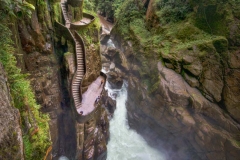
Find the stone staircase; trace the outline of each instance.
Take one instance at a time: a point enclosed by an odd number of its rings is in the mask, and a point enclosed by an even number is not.
[[[67,6],[67,1],[65,0],[61,0],[61,5],[63,17],[65,21],[65,25],[59,24],[57,21],[56,23],[66,35],[69,35],[68,38],[74,41],[75,45],[75,50],[76,70],[74,75],[72,79],[71,90],[74,103],[76,110],[79,115],[77,118],[78,121],[82,123],[86,122],[95,113],[97,109],[96,98],[102,95],[102,92],[105,85],[106,80],[106,76],[105,74],[101,72],[98,78],[93,82],[92,83],[88,89],[83,95],[82,92],[82,87],[81,89],[82,82],[87,70],[86,69],[86,63],[85,54],[86,56],[85,46],[82,38],[75,30],[83,29],[82,28],[78,26],[86,26],[93,22],[95,18],[95,17],[91,15],[85,14],[85,17],[88,18],[88,21],[84,18],[78,22],[74,24],[72,23],[68,17],[67,9],[66,4]],[[88,23],[83,24],[82,25],[83,21]],[[101,82],[104,81],[104,83]]]
[[[68,17],[67,9],[66,5],[67,1],[65,0],[61,0],[61,7],[63,15],[65,21],[65,25],[69,24],[70,22],[69,18]]]
[[[72,94],[74,101],[75,106],[77,109],[81,107],[82,94],[81,91],[81,84],[84,76],[86,72],[85,61],[85,50],[83,42],[80,36],[74,31],[72,35],[76,46],[76,64],[77,68],[74,76],[72,82]]]

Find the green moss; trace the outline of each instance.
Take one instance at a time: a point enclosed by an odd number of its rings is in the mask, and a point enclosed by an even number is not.
[[[96,18],[94,22],[91,24],[85,27],[84,27],[80,30],[78,30],[78,32],[82,37],[83,38],[85,43],[87,44],[85,45],[89,45],[93,43],[98,44],[99,44],[99,40],[95,41],[94,42],[92,37],[94,37],[98,36],[98,35],[100,28],[100,24],[98,19]]]
[[[155,0],[153,6],[154,4],[154,8],[155,6],[157,16],[158,16],[161,23],[161,24],[165,24],[175,22],[182,20],[184,20],[189,12],[192,11],[192,10],[188,1],[182,0],[174,0],[174,2],[169,0]]]
[[[61,22],[62,20],[61,8],[60,3],[55,3],[51,6],[53,6],[53,19],[58,22]]]
[[[65,55],[63,56],[69,56],[73,54],[74,53],[68,52],[67,52],[63,54]]]
[[[220,11],[220,6],[216,5],[211,5],[203,6],[205,5],[200,5],[197,12],[195,21],[195,25],[206,32],[212,34],[217,35],[221,35],[226,36],[228,32],[227,24],[226,23],[225,18],[225,14],[220,12],[219,9]],[[226,8],[221,8],[221,9],[225,9]]]
[[[194,40],[196,35],[200,33],[201,31],[197,28],[190,24],[185,24],[187,25],[180,26],[180,28],[179,29],[175,29],[177,30],[176,37],[177,38],[183,41],[192,40]]]
[[[31,145],[31,149],[26,155],[27,159],[41,159],[44,155],[47,148],[50,144],[48,123],[49,117],[46,115],[41,115],[39,110],[40,106],[36,102],[35,97],[30,85],[30,81],[27,79],[28,75],[21,72],[21,70],[15,65],[17,64],[16,59],[14,56],[15,48],[13,43],[11,39],[11,32],[7,26],[6,27],[7,22],[3,21],[0,24],[0,30],[5,32],[0,32],[0,37],[5,40],[0,41],[0,61],[3,65],[5,70],[7,73],[8,81],[11,93],[11,96],[13,100],[13,105],[18,108],[22,117],[22,130],[25,130],[26,128],[23,116],[25,114],[28,118],[31,125],[36,127],[40,130],[35,134],[39,137],[35,139],[29,135],[32,133],[24,133],[24,139],[29,138],[28,140]],[[8,20],[7,15],[1,15],[3,20]],[[24,144],[25,150],[29,150],[26,147]]]
[[[227,51],[228,49],[228,42],[226,38],[219,38],[221,39],[217,39],[213,40],[213,44],[217,51],[217,52],[222,53]]]

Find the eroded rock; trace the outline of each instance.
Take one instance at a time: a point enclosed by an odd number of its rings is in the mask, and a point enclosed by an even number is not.
[[[133,128],[144,135],[144,136],[151,144],[156,146],[166,153],[168,159],[188,159],[192,157],[195,159],[205,159],[203,158],[212,159],[233,158],[240,154],[240,147],[235,142],[239,140],[235,138],[239,133],[239,125],[229,116],[222,111],[220,107],[206,99],[197,89],[191,87],[185,82],[181,76],[172,70],[165,68],[159,61],[158,66],[160,79],[159,88],[151,98],[145,93],[146,98],[135,99],[142,94],[136,95],[143,89],[134,87],[129,82],[129,97],[127,101],[128,116],[130,125]],[[231,154],[226,153],[226,148],[233,148]],[[151,138],[155,136],[159,138]],[[145,128],[140,127],[145,125]]]
[[[10,91],[7,84],[7,78],[5,72],[1,63],[0,64],[0,91],[1,89],[0,96],[0,110],[1,108],[0,117],[0,133],[1,131],[0,138],[0,159],[2,159],[23,160],[24,158],[22,133],[20,123],[20,114],[18,110],[12,106],[10,94]]]

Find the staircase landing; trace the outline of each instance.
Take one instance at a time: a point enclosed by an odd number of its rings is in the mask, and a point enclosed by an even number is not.
[[[73,23],[71,24],[78,25],[86,25],[90,23],[91,23],[92,19],[90,19],[85,17],[84,16],[81,20]]]
[[[99,76],[88,88],[88,90],[83,94],[82,99],[82,105],[81,107],[77,109],[77,111],[80,115],[81,110],[83,113],[81,116],[85,116],[92,112],[96,107],[95,102],[98,96],[100,96],[104,86],[104,83],[101,84],[101,81],[105,81],[104,77],[103,76]]]

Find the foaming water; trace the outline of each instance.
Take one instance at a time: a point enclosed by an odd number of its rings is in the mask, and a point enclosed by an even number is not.
[[[111,47],[115,48],[115,46],[111,39],[109,39],[107,43],[107,47]]]
[[[111,90],[107,84],[106,87],[107,91],[108,89],[109,96],[116,95],[112,97],[115,98],[116,96],[117,106],[117,107],[114,113],[114,117],[113,118],[110,122],[110,140],[107,146],[108,147],[108,151],[107,160],[164,160],[165,158],[160,152],[153,148],[149,146],[145,140],[137,133],[133,130],[129,129],[126,116],[127,116],[127,112],[125,104],[127,99],[127,95],[126,84],[124,84],[123,88],[120,90]]]

